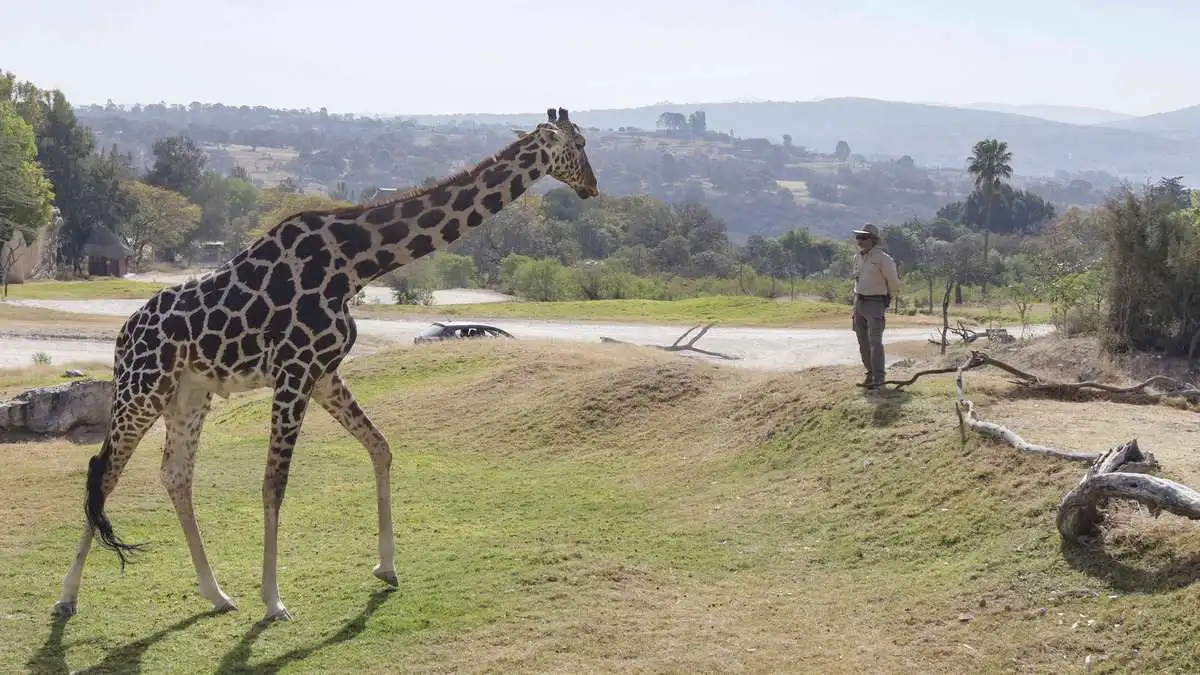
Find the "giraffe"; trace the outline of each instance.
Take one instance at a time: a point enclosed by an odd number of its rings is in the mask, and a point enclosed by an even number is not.
[[[397,586],[390,498],[391,451],[387,440],[360,406],[337,369],[355,342],[356,330],[348,303],[366,283],[460,238],[524,193],[534,182],[548,175],[568,185],[583,200],[600,194],[585,149],[586,139],[565,108],[552,109],[531,132],[516,131],[517,140],[468,170],[383,203],[299,213],[283,220],[223,265],[200,278],[160,290],[126,320],[116,340],[111,419],[100,451],[90,458],[87,472],[84,529],[51,614],[65,621],[75,614],[83,567],[94,537],[117,555],[123,571],[128,555],[146,546],[122,542],[103,509],[123,469],[146,432],[162,416],[166,434],[159,476],[175,508],[196,573],[199,593],[218,611],[237,610],[234,601],[221,589],[209,563],[193,507],[192,478],[199,437],[213,397],[265,387],[273,388],[269,448],[263,483],[264,534],[261,596],[268,621],[292,619],[280,598],[277,576],[278,521],[294,447],[310,400],[314,400],[368,450],[374,468],[378,513],[378,562],[372,574],[392,588]]]

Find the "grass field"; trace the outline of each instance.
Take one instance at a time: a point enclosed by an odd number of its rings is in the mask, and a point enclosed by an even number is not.
[[[85,572],[78,615],[63,627],[47,620],[80,531],[83,472],[94,447],[51,442],[6,445],[0,485],[0,662],[5,670],[115,672],[735,672],[964,672],[995,671],[1080,672],[1089,656],[1095,671],[1187,669],[1195,664],[1197,536],[1185,521],[1129,516],[1117,520],[1104,549],[1063,547],[1053,525],[1057,501],[1080,477],[1080,467],[959,440],[948,378],[923,381],[909,393],[866,396],[850,384],[855,369],[822,369],[800,374],[756,374],[625,346],[470,343],[395,351],[347,365],[349,383],[392,442],[400,589],[386,594],[369,572],[375,561],[375,499],[368,454],[317,407],[310,410],[295,456],[281,526],[281,590],[295,622],[264,626],[257,587],[261,557],[261,486],[269,401],[266,391],[217,400],[202,441],[194,490],[199,519],[218,578],[241,611],[207,615],[174,514],[158,479],[162,426],[145,438],[109,503],[109,512],[124,539],[153,545],[121,574],[112,553],[94,548]],[[1009,385],[981,373],[972,394],[984,408]],[[0,382],[32,382],[43,374],[27,369]]]
[[[490,303],[436,306],[404,305],[361,305],[354,310],[355,316],[386,318],[396,316],[510,318],[688,324],[711,321],[726,325],[767,326],[842,326],[848,321],[850,306],[817,300],[782,301],[748,296],[707,296],[672,301],[632,299],[587,301]],[[42,281],[10,286],[9,296],[15,299],[103,299],[146,298],[167,284],[117,279],[84,281]],[[952,318],[981,322],[1017,323],[1018,315],[1010,306],[997,309],[980,306],[966,306],[952,309]],[[941,324],[941,316],[894,314],[888,316],[890,326],[932,326]],[[1036,306],[1030,318],[1033,323],[1048,321],[1049,309],[1045,306]]]
[[[125,299],[147,298],[168,284],[112,278],[70,281],[58,281],[54,280],[36,281],[10,285],[8,289],[8,297],[15,299]]]
[[[710,296],[669,301],[649,300],[608,300],[552,302],[517,302],[435,306],[405,305],[361,305],[354,310],[355,315],[376,318],[395,316],[418,316],[543,319],[559,320],[621,321],[690,324],[712,321],[725,325],[796,327],[801,326],[848,326],[851,309],[848,305],[810,300],[787,302],[748,296]],[[997,311],[986,307],[964,307],[952,312],[953,319],[1015,323],[1019,320],[1016,312],[1010,309]],[[941,316],[888,314],[888,326],[932,326],[941,324]],[[1048,319],[1048,310],[1041,308],[1030,317],[1033,322]]]

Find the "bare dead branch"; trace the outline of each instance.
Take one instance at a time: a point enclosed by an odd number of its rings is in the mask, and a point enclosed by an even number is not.
[[[716,324],[710,323],[704,326],[697,325],[690,328],[681,335],[670,345],[646,345],[661,350],[674,352],[691,351],[710,356],[727,360],[739,360],[743,357],[706,350],[695,346],[696,342]],[[615,344],[630,344],[613,338],[601,336],[601,342]],[[680,344],[691,332],[698,329],[700,330],[684,344]]]
[[[972,352],[972,356],[957,369],[956,384],[957,396],[956,409],[966,426],[978,433],[1004,442],[1019,451],[1072,461],[1092,462],[1099,457],[1099,453],[1088,453],[1062,450],[1054,447],[1038,445],[1030,443],[1009,429],[999,424],[983,421],[978,418],[973,402],[966,398],[962,375],[970,367],[977,367],[986,363],[987,356],[979,352]]]

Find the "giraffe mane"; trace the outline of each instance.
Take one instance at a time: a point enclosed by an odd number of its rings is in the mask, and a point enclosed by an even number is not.
[[[364,205],[358,205],[327,210],[318,212],[324,215],[343,215],[353,213],[360,213],[366,210],[397,203],[417,197],[422,197],[437,190],[449,187],[459,187],[473,182],[485,171],[501,161],[500,156],[514,147],[528,141],[528,135],[514,141],[503,149],[486,157],[472,167],[461,170],[430,185],[413,188],[385,201]],[[537,127],[551,127],[544,123]]]

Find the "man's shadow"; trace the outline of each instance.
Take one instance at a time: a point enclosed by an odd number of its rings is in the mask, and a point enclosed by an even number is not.
[[[49,636],[42,646],[26,663],[30,673],[38,675],[51,675],[115,673],[135,673],[141,671],[141,661],[148,649],[173,633],[184,630],[203,619],[220,616],[221,612],[209,611],[194,615],[156,632],[108,652],[102,661],[84,670],[72,671],[67,664],[63,640],[67,621],[58,618],[52,622]],[[275,673],[291,662],[303,659],[320,650],[354,638],[365,629],[367,619],[389,598],[394,589],[384,589],[374,593],[362,612],[348,622],[337,632],[325,640],[309,647],[294,650],[265,663],[251,667],[248,663],[252,645],[270,624],[263,621],[256,622],[238,644],[224,656],[215,672],[222,673],[252,672],[259,673]]]
[[[883,388],[872,390],[865,390],[864,397],[868,403],[872,404],[874,408],[872,415],[872,425],[878,427],[890,426],[901,415],[903,407],[911,400],[912,395],[905,390],[897,390],[888,386]]]

